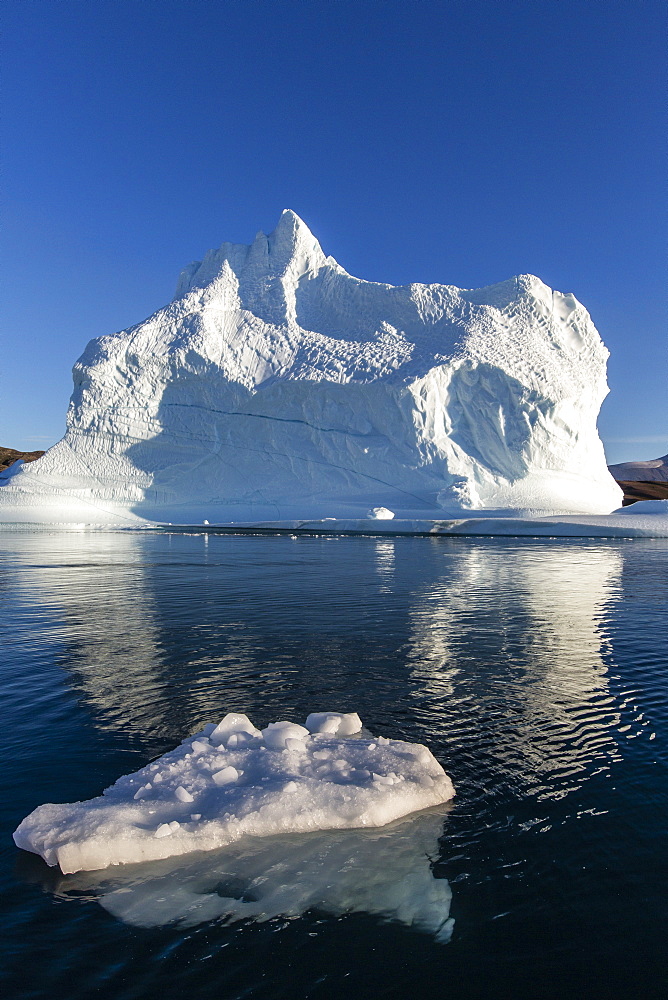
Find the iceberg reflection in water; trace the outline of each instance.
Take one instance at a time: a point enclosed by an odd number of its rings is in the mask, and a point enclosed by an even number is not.
[[[438,842],[447,808],[422,812],[382,828],[246,839],[223,849],[159,862],[114,867],[103,872],[78,873],[72,876],[44,876],[42,884],[63,899],[93,895],[107,911],[126,924],[139,927],[154,927],[177,923],[186,928],[215,920],[260,922],[276,918],[293,918],[313,910],[336,916],[362,912],[427,933],[443,944],[450,939],[454,922],[450,916],[451,890],[447,879],[434,877],[430,859],[438,854]]]

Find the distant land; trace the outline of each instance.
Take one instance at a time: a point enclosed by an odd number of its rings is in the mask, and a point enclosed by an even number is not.
[[[668,482],[625,481],[617,480],[624,493],[623,506],[627,506],[638,501],[647,500],[661,500],[668,499]]]
[[[622,463],[609,466],[609,471],[624,491],[623,505],[627,506],[640,500],[657,500],[668,499],[668,454],[652,460]]]
[[[651,482],[668,483],[668,455],[653,460],[629,462],[612,465],[608,467],[611,474],[616,481]]]
[[[19,459],[26,463],[34,461],[46,453],[42,450],[28,452],[20,451],[10,448],[4,447],[0,447],[0,471],[6,469]]]

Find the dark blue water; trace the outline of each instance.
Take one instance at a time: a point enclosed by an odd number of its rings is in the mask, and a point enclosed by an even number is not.
[[[552,540],[300,538],[4,531],[0,536],[2,749],[0,931],[8,995],[26,998],[348,998],[626,998],[665,996],[666,828],[667,811],[668,543]],[[417,817],[378,834],[319,834],[183,860],[65,877],[14,847],[10,832],[40,802],[86,799],[228,711],[244,711],[259,725],[324,709],[359,712],[372,732],[427,743],[456,783],[457,797],[449,809]],[[430,890],[445,899],[452,892],[448,929],[439,937],[429,920]],[[272,902],[264,918],[249,886],[262,883]],[[211,904],[230,896],[238,901],[237,914],[211,912]],[[193,899],[204,902],[202,917],[185,918]]]

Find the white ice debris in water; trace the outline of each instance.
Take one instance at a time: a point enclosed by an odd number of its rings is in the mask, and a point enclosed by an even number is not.
[[[394,512],[385,507],[373,507],[367,513],[367,517],[371,519],[390,520],[394,518],[395,516]]]
[[[214,504],[217,523],[315,518],[365,518],[370,507],[393,510],[398,519],[452,517],[483,510],[605,514],[621,505],[622,492],[608,472],[595,421],[606,391],[607,352],[586,310],[572,294],[555,291],[527,273],[478,290],[418,282],[398,287],[354,278],[324,252],[303,221],[286,210],[272,234],[259,233],[250,246],[225,243],[182,271],[174,301],[130,329],[91,341],[76,364],[65,437],[42,457],[0,480],[0,521],[132,522],[140,518],[205,526]]]
[[[449,777],[425,746],[380,737],[372,741],[364,737],[357,713],[322,712],[309,714],[305,726],[286,721],[276,722],[259,731],[244,714],[230,713],[217,725],[212,724],[140,771],[121,778],[97,798],[83,802],[41,805],[25,818],[13,835],[17,846],[42,856],[49,865],[59,865],[64,873],[104,868],[110,865],[158,859],[223,847],[246,835],[257,836],[323,830],[382,826],[413,812],[448,801],[455,793]]]

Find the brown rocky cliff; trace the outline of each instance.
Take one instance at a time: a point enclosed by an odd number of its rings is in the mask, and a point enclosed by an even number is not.
[[[20,459],[27,463],[34,461],[42,456],[45,452],[40,450],[28,452],[19,451],[14,449],[4,447],[0,447],[0,472],[10,466],[16,461]]]
[[[639,501],[648,500],[659,500],[668,499],[668,483],[664,482],[648,481],[623,481],[617,480],[618,484],[622,489],[624,494],[623,502],[623,506],[627,506]]]

